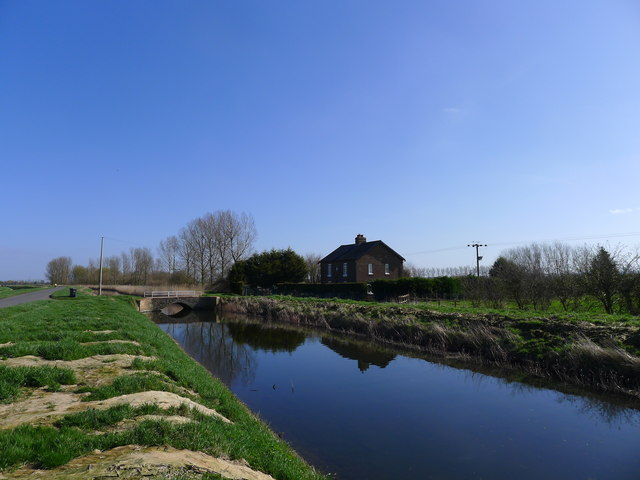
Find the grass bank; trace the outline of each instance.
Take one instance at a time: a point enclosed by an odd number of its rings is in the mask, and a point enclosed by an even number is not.
[[[375,341],[486,365],[514,369],[536,377],[553,379],[594,390],[622,394],[640,399],[640,323],[637,319],[625,320],[587,321],[576,318],[540,317],[514,317],[493,313],[466,313],[435,311],[422,306],[381,304],[370,302],[333,301],[287,297],[221,297],[222,312],[247,314],[267,320],[321,328]]]
[[[21,478],[31,475],[34,469],[52,469],[46,475],[52,478],[95,478],[117,474],[129,478],[185,478],[320,479],[325,477],[317,473],[258,419],[219,381],[187,355],[162,331],[135,310],[129,297],[97,297],[81,293],[77,298],[63,297],[68,291],[62,290],[54,300],[36,302],[3,309],[0,318],[0,470],[5,478]],[[136,477],[134,466],[141,474]]]
[[[21,285],[16,286],[0,286],[0,299],[6,298],[27,293],[35,292],[51,288],[50,286],[37,286]]]

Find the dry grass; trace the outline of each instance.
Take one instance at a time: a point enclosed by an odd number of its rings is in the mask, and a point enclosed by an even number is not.
[[[121,285],[103,285],[102,289],[104,293],[139,296],[144,296],[144,292],[157,291],[167,291],[190,290],[194,289],[194,285],[167,285],[145,286]],[[89,285],[88,287],[96,291],[99,287],[98,285]]]

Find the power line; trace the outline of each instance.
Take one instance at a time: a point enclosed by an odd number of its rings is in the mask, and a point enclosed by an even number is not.
[[[142,244],[126,240],[119,239],[112,237],[104,236],[103,238],[114,241],[139,247],[145,247]]]
[[[640,236],[640,232],[633,232],[631,233],[608,234],[585,236],[576,236],[542,240],[528,240],[504,242],[491,242],[492,246],[506,246],[530,243],[546,243],[558,241],[571,241],[588,240],[612,238],[627,237]],[[416,255],[437,253],[449,251],[462,250],[466,248],[466,246],[462,245],[460,246],[431,250],[406,253],[406,255]]]

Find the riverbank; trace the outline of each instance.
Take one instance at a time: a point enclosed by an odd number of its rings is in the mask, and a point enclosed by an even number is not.
[[[96,297],[86,294],[69,299],[62,290],[55,300],[37,302],[3,309],[0,319],[0,478],[46,477],[51,478],[102,478],[106,476],[123,476],[127,478],[291,479],[324,479],[248,410],[226,387],[180,349],[178,345],[145,317],[134,310],[132,300],[127,297]]]
[[[500,315],[479,315],[436,312],[410,306],[393,306],[386,304],[363,304],[327,301],[311,301],[293,298],[239,297],[222,297],[220,303],[222,313],[242,313],[269,321],[308,326],[446,357],[467,362],[512,369],[537,378],[548,378],[597,391],[621,394],[640,401],[640,329],[637,322],[603,322],[569,321],[556,318],[512,318]]]

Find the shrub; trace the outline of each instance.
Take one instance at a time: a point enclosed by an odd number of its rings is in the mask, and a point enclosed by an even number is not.
[[[279,294],[303,297],[307,296],[311,297],[328,298],[344,298],[358,300],[366,299],[367,295],[367,283],[350,283],[328,284],[292,283],[279,283],[277,286]]]
[[[427,278],[417,277],[403,278],[395,280],[376,280],[371,283],[371,288],[376,300],[381,301],[397,300],[399,296],[409,294],[416,298],[433,298],[435,297],[445,299],[454,297],[460,294],[461,290],[461,283],[458,278],[448,277]]]

